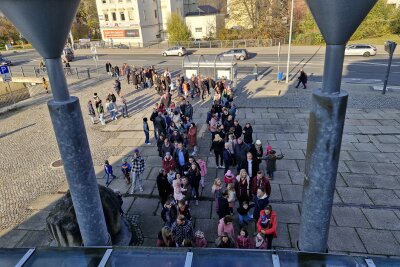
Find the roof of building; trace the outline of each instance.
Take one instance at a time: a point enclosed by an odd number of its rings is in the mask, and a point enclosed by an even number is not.
[[[188,16],[200,16],[216,14],[220,13],[219,10],[214,7],[210,5],[199,5],[198,8],[198,12],[190,12],[185,15]]]

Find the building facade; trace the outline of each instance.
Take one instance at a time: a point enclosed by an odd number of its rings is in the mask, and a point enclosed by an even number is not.
[[[103,40],[117,44],[122,43],[127,44],[138,45],[153,42],[158,42],[166,39],[166,23],[169,17],[172,12],[182,15],[184,14],[183,0],[96,0],[101,33]]]
[[[217,30],[224,27],[225,21],[225,14],[205,14],[203,15],[189,15],[185,17],[186,24],[187,24],[192,34],[192,37],[197,40],[202,40],[210,38],[215,38]]]

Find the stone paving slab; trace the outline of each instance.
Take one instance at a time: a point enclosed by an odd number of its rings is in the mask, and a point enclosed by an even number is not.
[[[63,194],[47,194],[49,195],[45,195],[41,196],[31,203],[28,207],[28,209],[35,210],[51,210],[54,206],[56,201],[63,197]]]
[[[363,253],[367,252],[357,233],[355,229],[350,227],[340,227],[330,226],[328,246],[329,250],[341,251],[348,252],[356,252]]]
[[[343,201],[344,203],[359,204],[373,204],[372,202],[364,190],[360,188],[344,187],[338,187],[336,190]]]
[[[358,227],[365,228],[371,228],[371,226],[366,218],[362,212],[360,208],[352,207],[346,207],[334,206],[332,210],[332,213],[335,220],[338,226]]]
[[[396,230],[396,231],[400,230],[400,221],[399,219],[392,210],[374,209],[362,209],[362,210],[369,222],[372,226],[375,229],[392,230]]]
[[[400,255],[400,246],[390,231],[370,229],[366,229],[358,228],[357,231],[368,253],[372,254],[391,255]]]
[[[365,189],[365,190],[375,205],[379,205],[396,206],[400,204],[400,198],[398,198],[395,194],[393,190],[381,189]]]
[[[51,211],[46,211],[42,210],[44,211],[37,211],[32,214],[29,218],[20,224],[18,225],[16,229],[21,230],[45,230],[47,226],[46,225],[46,219],[50,212]]]

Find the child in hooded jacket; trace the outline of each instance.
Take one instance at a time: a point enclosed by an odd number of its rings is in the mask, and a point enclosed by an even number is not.
[[[207,247],[207,243],[208,243],[205,237],[203,232],[199,230],[198,229],[195,233],[195,237],[194,246],[197,247],[203,247],[201,248]]]
[[[236,243],[236,247],[242,249],[250,249],[254,247],[253,244],[252,240],[248,235],[248,231],[244,228],[243,227],[240,231],[239,235],[238,235]]]

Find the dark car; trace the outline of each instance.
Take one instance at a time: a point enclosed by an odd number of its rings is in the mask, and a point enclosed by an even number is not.
[[[0,56],[0,66],[6,66],[4,65],[8,66],[12,66],[12,64],[11,60],[9,60],[5,58]]]
[[[114,46],[115,48],[124,49],[129,49],[129,46],[128,46],[124,44],[119,44]]]

